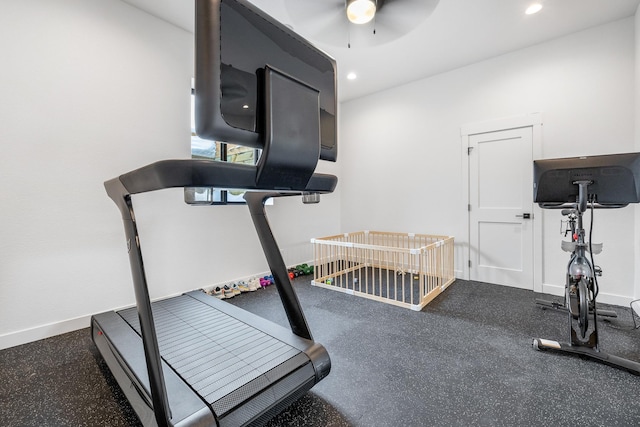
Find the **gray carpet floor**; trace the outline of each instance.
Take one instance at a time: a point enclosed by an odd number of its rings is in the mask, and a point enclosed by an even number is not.
[[[298,401],[270,422],[269,426],[462,426],[635,426],[640,425],[640,377],[591,360],[556,353],[535,351],[530,344],[535,337],[564,341],[568,339],[567,315],[561,312],[536,306],[534,300],[541,295],[525,290],[458,280],[422,311],[418,312],[311,286],[309,276],[297,278],[294,283],[315,339],[326,347],[332,359],[332,373]],[[0,351],[0,426],[138,426],[138,421],[90,339],[89,328]],[[634,330],[629,308],[601,306],[618,312],[618,319],[599,321],[601,350],[640,362],[640,330]],[[282,325],[288,325],[274,286],[239,296],[227,301]]]

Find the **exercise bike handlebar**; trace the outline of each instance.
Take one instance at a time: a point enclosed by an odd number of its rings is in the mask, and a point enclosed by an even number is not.
[[[540,208],[547,209],[563,209],[562,214],[564,216],[568,215],[576,210],[581,213],[585,212],[588,204],[597,209],[613,209],[626,207],[629,203],[600,203],[593,200],[589,203],[588,196],[588,186],[594,183],[593,181],[587,180],[574,181],[574,184],[578,186],[579,190],[578,199],[576,202],[539,202],[538,204]]]

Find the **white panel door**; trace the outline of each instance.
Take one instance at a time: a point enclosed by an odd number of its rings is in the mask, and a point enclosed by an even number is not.
[[[469,136],[469,145],[470,255],[470,276],[471,280],[511,286],[533,290],[533,226],[532,127],[492,132]]]

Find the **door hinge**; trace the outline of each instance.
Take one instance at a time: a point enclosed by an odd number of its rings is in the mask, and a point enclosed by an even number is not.
[[[470,260],[468,260],[468,265],[470,269],[472,266],[472,261]]]
[[[470,213],[471,209],[471,204],[468,204],[468,210]]]
[[[475,147],[468,147],[467,152],[468,150],[468,155],[470,155],[472,151],[474,148]]]

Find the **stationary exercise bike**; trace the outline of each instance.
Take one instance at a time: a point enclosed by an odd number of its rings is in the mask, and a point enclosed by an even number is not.
[[[601,252],[603,244],[595,244],[586,241],[583,223],[583,215],[589,206],[593,214],[594,203],[587,200],[587,189],[591,181],[576,181],[579,188],[579,201],[569,209],[563,209],[562,214],[568,218],[568,227],[565,234],[570,233],[571,241],[562,241],[561,250],[572,253],[567,268],[565,287],[565,302],[564,307],[568,312],[571,344],[591,348],[597,348],[597,308],[595,302],[598,291],[597,276],[602,275],[602,270],[593,263],[593,255]],[[590,324],[594,325],[592,331],[588,334]],[[538,343],[534,339],[534,346],[539,347]],[[592,256],[587,256],[588,251]]]
[[[603,272],[593,261],[593,255],[601,252],[602,244],[594,244],[586,240],[583,222],[583,215],[589,207],[591,211],[591,232],[593,228],[593,214],[595,208],[621,208],[632,202],[637,203],[640,199],[640,188],[635,184],[640,173],[640,154],[626,155],[595,156],[589,163],[578,161],[587,158],[565,159],[555,159],[548,161],[536,161],[536,173],[535,199],[543,209],[563,209],[563,215],[567,216],[571,240],[562,242],[562,249],[571,254],[567,269],[565,285],[564,306],[553,306],[567,311],[570,337],[569,344],[540,338],[533,339],[533,347],[539,350],[551,350],[582,355],[631,372],[640,376],[640,363],[603,352],[599,349],[598,336],[598,311],[596,300],[599,290],[597,279]],[[573,197],[576,188],[575,202],[558,202],[569,195]],[[598,202],[598,193],[603,195],[604,202]],[[537,304],[548,305],[549,303],[537,299]],[[616,182],[607,176],[619,175]],[[630,160],[635,168],[627,167]],[[622,192],[626,187],[630,187],[630,191]],[[566,184],[568,179],[573,190]],[[625,179],[619,180],[623,174]],[[628,156],[622,158],[615,156]]]

